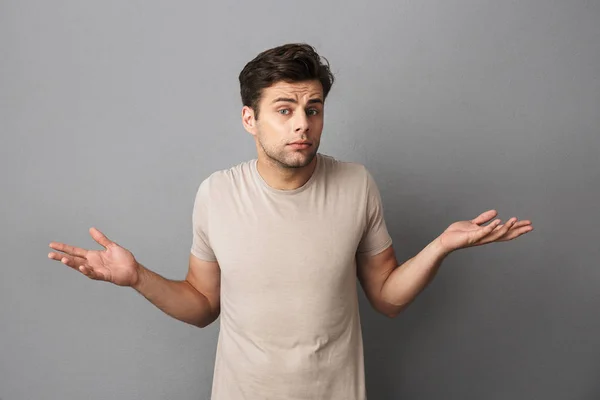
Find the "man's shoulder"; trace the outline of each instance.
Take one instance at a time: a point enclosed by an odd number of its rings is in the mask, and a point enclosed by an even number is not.
[[[217,170],[211,173],[203,180],[203,184],[207,183],[212,186],[225,184],[230,185],[230,184],[240,180],[247,179],[252,175],[252,163],[257,160],[253,159],[251,160],[243,161],[235,165],[222,169]]]
[[[329,155],[321,155],[322,160],[325,168],[326,174],[330,177],[336,180],[347,180],[359,182],[364,182],[368,175],[368,171],[365,165],[358,162],[338,159]]]
[[[214,171],[204,178],[199,185],[198,192],[208,197],[210,192],[224,194],[228,189],[232,189],[241,183],[246,181],[251,178],[251,173],[252,163],[256,160],[247,160],[226,168]]]

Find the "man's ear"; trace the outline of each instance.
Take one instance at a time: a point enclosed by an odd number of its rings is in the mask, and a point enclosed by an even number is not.
[[[242,122],[245,129],[247,131],[252,135],[256,135],[257,130],[256,129],[256,124],[255,113],[254,111],[251,107],[245,106],[242,109]]]

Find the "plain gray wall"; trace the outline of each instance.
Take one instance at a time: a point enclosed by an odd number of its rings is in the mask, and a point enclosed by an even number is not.
[[[0,1],[0,100],[2,216],[0,222],[0,396],[1,400],[90,399],[209,399],[218,323],[202,330],[171,319],[130,289],[93,281],[46,257],[50,240],[98,249],[87,231],[93,225],[127,248],[145,265],[169,278],[184,279],[191,242],[191,210],[197,186],[209,173],[255,157],[254,142],[241,126],[238,75],[245,63],[265,48],[296,41],[312,43],[331,63],[337,80],[328,99],[321,152],[366,165],[374,174],[383,196],[388,224],[400,261],[409,259],[454,221],[471,218],[494,207],[504,221],[513,216],[532,220],[535,230],[515,241],[462,250],[449,256],[432,285],[396,320],[378,315],[361,299],[369,399],[600,399],[600,281],[598,231],[600,224],[600,1],[451,1],[289,2],[95,1]]]

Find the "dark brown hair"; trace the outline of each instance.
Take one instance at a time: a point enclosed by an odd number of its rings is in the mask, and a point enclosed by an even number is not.
[[[291,82],[299,82],[311,80],[319,80],[323,88],[324,102],[334,82],[334,77],[330,70],[329,63],[325,58],[320,56],[312,46],[302,43],[290,43],[266,50],[257,55],[252,61],[248,62],[239,75],[241,97],[243,105],[250,107],[255,111],[255,118],[258,118],[258,105],[262,94],[262,90],[280,81]]]

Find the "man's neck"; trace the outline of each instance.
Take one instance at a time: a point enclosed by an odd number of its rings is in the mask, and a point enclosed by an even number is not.
[[[302,187],[311,177],[315,170],[317,163],[318,153],[307,166],[299,168],[285,168],[279,165],[275,162],[265,157],[259,157],[257,163],[257,168],[259,173],[265,182],[271,187],[278,190],[293,190]]]

